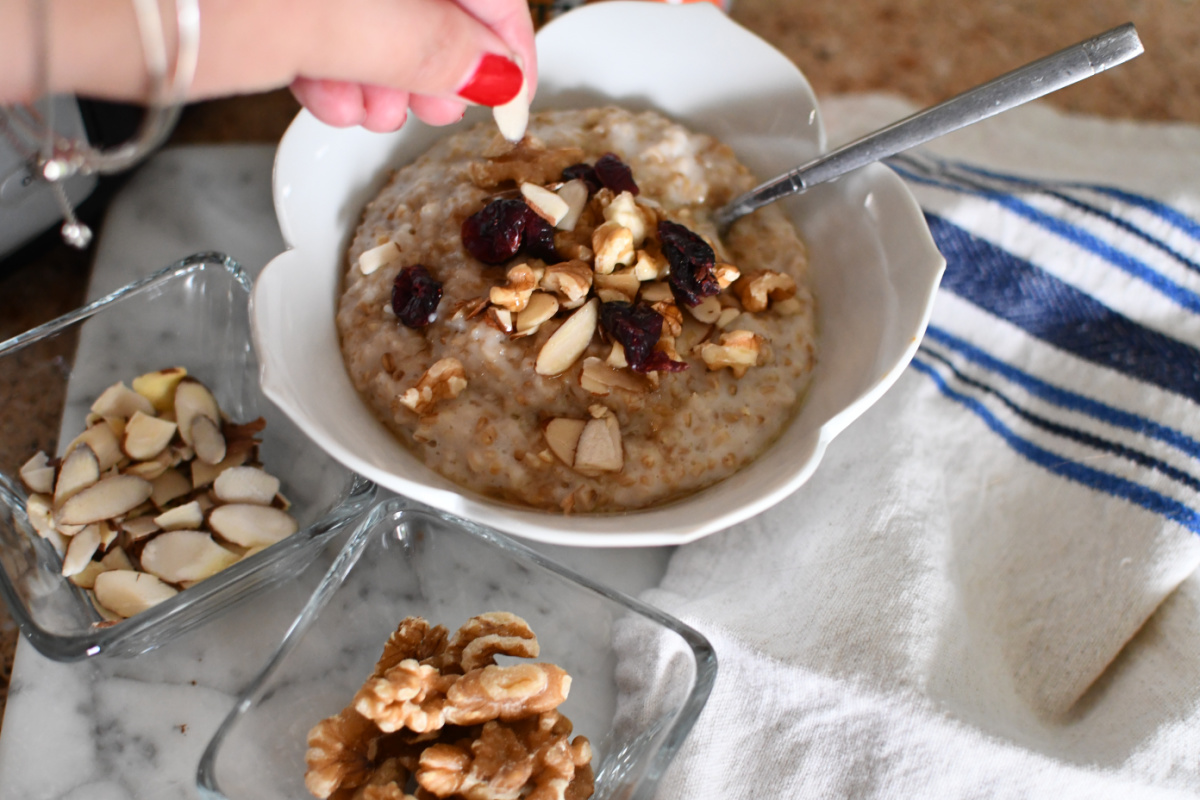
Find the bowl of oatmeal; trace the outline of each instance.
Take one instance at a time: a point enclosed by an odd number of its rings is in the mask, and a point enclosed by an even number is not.
[[[264,270],[254,291],[253,312],[264,392],[326,451],[365,477],[423,503],[527,538],[584,546],[674,544],[694,539],[759,514],[802,484],[816,468],[829,441],[887,390],[916,350],[944,264],[913,198],[893,172],[877,164],[759,212],[719,238],[708,216],[724,199],[809,159],[826,147],[819,110],[805,78],[786,58],[712,7],[609,2],[567,13],[539,32],[539,88],[526,140],[514,147],[499,137],[482,112],[447,130],[411,125],[391,136],[327,128],[303,112],[288,131],[277,155],[275,189],[279,222],[290,247]],[[630,60],[580,42],[622,41]]]

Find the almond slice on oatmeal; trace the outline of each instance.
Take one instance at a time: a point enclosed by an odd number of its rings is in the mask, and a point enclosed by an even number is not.
[[[556,194],[567,204],[567,211],[564,215],[556,224],[557,229],[568,231],[573,231],[588,201],[588,191],[586,183],[580,179],[576,178],[566,182],[558,188]]]
[[[573,466],[575,459],[575,454],[578,443],[587,421],[568,418],[556,418],[549,420],[544,429],[544,436],[551,452],[567,466]]]
[[[623,468],[624,460],[622,441],[618,420],[611,412],[588,421],[583,429],[576,448],[573,468],[582,473],[616,472]]]
[[[544,344],[538,354],[534,370],[540,375],[549,376],[560,374],[570,367],[579,358],[589,345],[596,330],[599,313],[599,300],[593,298],[578,309],[559,326]]]
[[[532,293],[525,308],[517,313],[514,325],[516,334],[529,335],[536,333],[541,324],[552,318],[559,311],[559,302],[555,296],[546,292],[539,292]]]
[[[570,210],[568,203],[556,193],[540,185],[529,182],[523,182],[520,186],[520,191],[527,204],[533,211],[556,228]]]
[[[360,272],[364,275],[369,275],[382,267],[399,260],[401,254],[398,246],[393,241],[389,241],[363,252],[358,259],[358,265]]]

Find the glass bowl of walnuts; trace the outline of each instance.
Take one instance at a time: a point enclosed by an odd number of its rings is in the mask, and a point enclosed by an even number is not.
[[[282,798],[552,796],[571,798],[648,798],[706,703],[717,669],[713,649],[700,633],[656,609],[581,576],[496,531],[393,498],[372,508],[349,540],[262,673],[246,689],[209,744],[198,768],[198,787],[202,798],[229,800]]]

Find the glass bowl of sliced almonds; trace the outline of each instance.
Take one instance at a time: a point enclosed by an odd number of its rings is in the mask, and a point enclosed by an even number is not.
[[[67,661],[99,655],[135,655],[154,648],[305,567],[331,536],[359,514],[374,497],[374,486],[327,456],[261,396],[247,318],[251,280],[236,263],[221,254],[201,254],[174,264],[57,319],[0,344],[0,380],[7,386],[3,403],[10,418],[31,413],[28,436],[14,436],[0,448],[0,592],[24,635],[47,657]]]

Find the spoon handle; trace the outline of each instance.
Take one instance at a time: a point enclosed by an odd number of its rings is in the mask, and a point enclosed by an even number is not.
[[[1144,48],[1132,23],[1127,23],[1026,65],[831,151],[736,198],[715,213],[714,218],[720,230],[726,229],[734,220],[780,198],[802,192],[814,185],[831,180],[857,168],[888,157],[1050,93],[1124,62],[1142,53]]]

